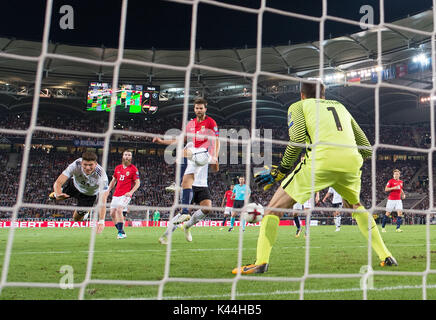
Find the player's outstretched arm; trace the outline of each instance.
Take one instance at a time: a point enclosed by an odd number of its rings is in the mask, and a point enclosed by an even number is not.
[[[177,144],[178,140],[176,139],[171,139],[165,140],[161,138],[157,137],[154,137],[152,141],[154,143],[164,145],[170,145]],[[185,135],[184,140],[185,143],[187,141],[187,137]]]
[[[363,131],[354,119],[353,117],[351,123],[355,138],[355,139],[357,146],[371,147],[371,145],[364,132]],[[372,150],[368,148],[369,149],[364,148],[366,149],[358,149],[359,152],[362,156],[364,160],[371,157],[372,155]]]
[[[62,192],[62,187],[68,179],[67,175],[61,174],[54,183],[53,188],[55,194],[56,200],[63,200],[70,197],[69,195]]]
[[[281,160],[280,165],[283,168],[290,170],[293,165],[298,158],[303,147],[294,144],[305,144],[306,136],[306,125],[301,100],[291,105],[288,111],[288,123],[289,143],[286,148],[285,152]]]
[[[279,166],[273,166],[270,170],[267,166],[265,171],[260,172],[255,175],[255,182],[265,190],[265,191],[271,188],[274,183],[282,180],[290,171],[293,165],[300,155],[302,147],[295,144],[305,144],[306,134],[306,125],[301,100],[291,105],[288,111],[289,143],[281,160]]]
[[[102,232],[105,226],[105,222],[106,212],[107,211],[106,206],[109,193],[109,192],[106,191],[108,190],[101,192],[102,201],[101,202],[101,206],[99,209],[99,217],[97,227],[97,232],[98,234]]]

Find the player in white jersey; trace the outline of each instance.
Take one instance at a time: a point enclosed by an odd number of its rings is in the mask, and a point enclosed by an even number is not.
[[[97,155],[93,152],[84,152],[81,158],[77,159],[67,167],[57,179],[53,186],[54,191],[49,196],[50,199],[59,201],[71,198],[77,199],[77,206],[82,207],[92,207],[97,201],[101,185],[102,192],[100,194],[102,198],[102,204],[99,210],[99,220],[97,230],[98,234],[104,229],[104,225],[106,213],[106,204],[108,196],[108,178],[106,173],[102,167],[97,163]],[[87,210],[75,210],[73,214],[74,221],[81,221],[89,211]]]
[[[299,203],[295,203],[293,206],[293,210],[298,210],[302,211],[304,208],[304,211],[310,210],[312,207],[312,198],[308,199],[303,205]],[[293,217],[295,225],[297,229],[295,237],[299,237],[301,233],[301,224],[298,212],[293,212]],[[315,206],[319,201],[319,192],[315,192]]]
[[[192,185],[193,197],[190,203],[204,207],[196,210],[192,215],[185,213],[177,217],[176,215],[169,223],[167,229],[163,235],[159,239],[160,244],[168,244],[168,234],[175,231],[180,225],[185,234],[185,238],[188,242],[192,242],[192,236],[190,232],[190,228],[203,219],[210,212],[210,208],[212,205],[211,195],[208,186],[208,173],[207,164],[194,173],[194,181]]]
[[[331,187],[329,187],[328,191],[324,197],[322,201],[324,204],[328,198],[333,195],[332,204],[333,207],[338,208],[342,208],[342,198],[339,193],[338,193]],[[336,228],[335,232],[336,232],[340,231],[341,221],[341,212],[338,210],[336,210],[333,215]]]

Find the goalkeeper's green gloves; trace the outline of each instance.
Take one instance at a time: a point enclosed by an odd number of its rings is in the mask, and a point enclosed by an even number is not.
[[[289,173],[290,169],[287,169],[281,166],[272,165],[271,169],[267,166],[264,167],[265,169],[259,172],[254,175],[256,184],[261,187],[266,191],[272,187],[274,183],[280,181],[285,178],[288,173]]]

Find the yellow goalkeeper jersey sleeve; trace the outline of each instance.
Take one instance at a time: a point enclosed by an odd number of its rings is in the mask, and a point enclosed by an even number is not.
[[[291,168],[294,163],[297,159],[303,147],[294,144],[311,144],[320,143],[314,148],[307,147],[308,156],[311,165],[313,158],[316,170],[324,170],[344,172],[354,172],[361,167],[364,159],[370,157],[373,152],[369,149],[359,149],[355,146],[360,146],[371,147],[370,143],[362,130],[346,108],[339,102],[333,100],[317,99],[305,99],[297,102],[291,105],[288,110],[288,126],[290,142],[281,161],[281,165],[286,168]],[[339,144],[343,146],[334,145],[332,144]]]

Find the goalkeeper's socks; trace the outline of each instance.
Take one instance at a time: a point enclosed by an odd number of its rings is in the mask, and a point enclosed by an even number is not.
[[[231,217],[231,228],[235,227],[234,226],[235,221],[235,217]]]
[[[297,228],[298,229],[302,228],[301,227],[300,223],[300,219],[297,215],[295,218],[294,216],[294,221],[295,225]]]
[[[361,232],[367,240],[369,236],[369,232],[368,219],[369,217],[371,225],[370,229],[372,233],[371,239],[372,243],[372,247],[379,257],[381,261],[385,261],[386,258],[392,256],[392,255],[389,251],[385,245],[383,240],[380,234],[374,219],[367,211],[362,211],[358,212],[353,212],[352,216],[356,221]],[[365,210],[364,206],[360,206],[357,210]]]
[[[186,222],[185,227],[188,228],[192,227],[193,226],[198,222],[203,219],[206,215],[203,213],[201,209],[196,210],[188,222]]]
[[[387,224],[387,219],[388,219],[386,215],[387,214],[385,214],[382,219],[382,228],[385,228],[386,222]]]
[[[399,229],[402,223],[402,217],[398,216],[397,219],[397,229]]]
[[[269,261],[271,250],[277,238],[277,232],[280,220],[278,216],[272,215],[266,215],[262,220],[257,245],[257,255],[255,264],[258,265],[266,263],[269,263]]]
[[[183,189],[182,192],[182,204],[190,205],[192,200],[193,192],[192,188],[188,189]],[[187,208],[183,208],[182,211],[183,214],[187,214],[189,213],[189,209]]]

